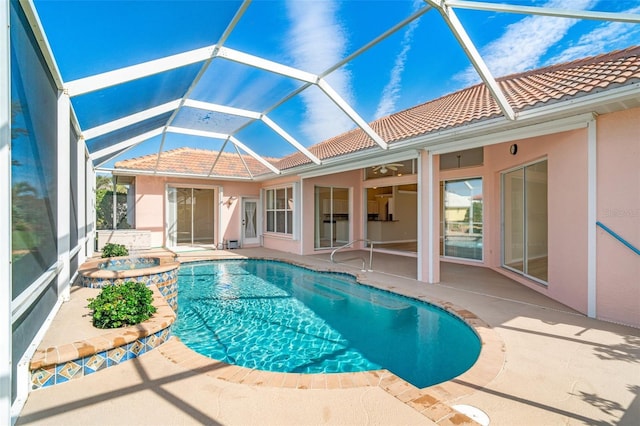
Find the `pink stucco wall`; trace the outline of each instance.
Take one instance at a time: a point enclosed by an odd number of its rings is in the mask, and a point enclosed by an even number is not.
[[[364,227],[362,205],[363,207],[362,173],[361,169],[352,171],[314,178],[304,179],[303,185],[302,244],[302,254],[312,254],[323,250],[316,251],[314,246],[315,244],[314,235],[315,205],[314,198],[316,186],[343,188],[350,189],[350,226],[351,224],[349,239],[351,241],[364,238]],[[324,251],[330,251],[333,249],[328,249]]]
[[[439,280],[439,240],[440,236],[439,187],[441,180],[483,177],[484,259],[480,262],[465,262],[491,268],[582,313],[587,313],[588,271],[588,237],[591,224],[587,221],[588,203],[588,136],[586,128],[488,146],[484,150],[483,166],[443,171],[438,170],[438,156],[434,156],[433,173],[427,174],[426,152],[421,156],[422,176],[420,191],[422,254],[418,260],[422,281]],[[136,222],[138,228],[152,231],[153,246],[165,245],[166,184],[201,185],[214,186],[225,195],[220,201],[218,239],[241,239],[241,225],[239,201],[243,196],[259,197],[261,189],[293,185],[301,192],[299,234],[292,236],[263,233],[263,247],[288,252],[307,255],[319,252],[314,248],[314,187],[319,186],[349,188],[351,192],[350,211],[351,225],[349,239],[353,240],[365,237],[366,218],[363,212],[363,186],[361,169],[327,176],[302,179],[296,176],[283,177],[260,183],[228,182],[148,177],[138,177],[136,184]],[[548,285],[539,284],[502,268],[501,175],[504,171],[542,160],[548,160]],[[597,117],[597,218],[636,246],[640,243],[640,108]],[[603,319],[640,327],[640,263],[637,255],[598,228],[597,233],[597,283],[596,316]],[[436,204],[433,217],[427,217],[428,194],[434,192]],[[435,257],[431,272],[428,256],[429,240]],[[509,146],[518,143],[517,155],[510,155]],[[229,205],[221,202],[231,196],[239,197]],[[433,223],[434,235],[428,235],[429,220]]]
[[[241,216],[239,200],[243,197],[259,197],[260,189],[258,185],[254,183],[218,181],[206,180],[145,176],[137,176],[136,181],[136,228],[151,231],[151,244],[154,248],[167,245],[165,227],[167,221],[166,214],[166,186],[171,185],[187,187],[208,187],[216,189],[216,225],[215,232],[217,244],[224,240],[235,239],[240,240],[241,234]],[[238,197],[229,204],[223,202],[228,200],[232,196]]]
[[[484,147],[484,162],[482,166],[443,171],[439,173],[440,181],[482,177],[483,181],[484,249],[484,259],[480,262],[462,262],[490,267],[537,291],[547,295],[575,309],[586,313],[587,298],[587,135],[586,128],[539,137],[520,140]],[[501,174],[508,170],[545,159],[548,161],[548,231],[549,271],[548,287],[501,269],[502,242],[501,215]],[[508,149],[513,142],[518,145],[517,155],[511,155]]]
[[[597,219],[637,248],[640,247],[640,107],[622,112],[604,115],[597,119],[597,172],[598,176],[597,191]],[[598,318],[640,327],[640,257],[601,229],[597,227],[596,302],[596,314]]]

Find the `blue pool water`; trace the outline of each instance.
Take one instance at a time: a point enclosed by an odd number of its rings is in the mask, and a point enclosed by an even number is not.
[[[265,260],[227,260],[182,265],[179,274],[178,317],[172,331],[191,349],[206,356],[232,364],[269,371],[308,373],[354,372],[384,368],[420,388],[451,379],[471,367],[479,355],[480,341],[474,331],[460,319],[432,305],[358,284],[350,275],[317,272],[285,263]]]

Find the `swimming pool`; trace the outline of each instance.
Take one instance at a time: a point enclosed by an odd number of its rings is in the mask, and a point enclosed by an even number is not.
[[[351,275],[317,272],[278,261],[249,259],[216,261],[182,265],[179,273],[178,316],[172,331],[186,346],[203,355],[232,364],[268,371],[304,373],[331,373],[386,369],[420,388],[443,382],[459,375],[472,366],[480,352],[480,340],[473,330],[459,318],[432,305],[358,284]]]

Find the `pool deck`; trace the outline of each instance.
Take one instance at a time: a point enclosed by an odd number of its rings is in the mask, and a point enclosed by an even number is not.
[[[387,372],[319,375],[268,374],[231,366],[205,358],[189,350],[175,338],[138,358],[79,379],[31,392],[16,424],[110,425],[115,424],[307,425],[311,424],[356,425],[472,424],[471,420],[449,408],[458,405],[477,407],[488,416],[492,425],[640,424],[640,330],[588,318],[487,268],[442,263],[441,284],[431,285],[415,281],[415,258],[376,253],[374,257],[374,272],[362,272],[352,266],[330,264],[327,255],[300,256],[263,249],[219,250],[197,250],[176,252],[180,261],[241,257],[281,259],[316,269],[351,272],[368,284],[406,295],[438,303],[472,323],[484,341],[480,360],[467,373],[449,382],[421,390],[414,388]],[[56,346],[92,338],[95,332],[86,314],[86,289],[73,287],[71,300],[62,305],[40,347]],[[155,250],[152,255],[174,255],[163,250]]]

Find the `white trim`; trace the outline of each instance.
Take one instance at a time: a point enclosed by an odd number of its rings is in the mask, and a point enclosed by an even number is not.
[[[443,154],[456,151],[493,145],[497,144],[572,130],[585,128],[592,115],[588,113],[529,125],[490,133],[495,123],[488,123],[470,126],[463,129],[453,129],[435,134],[427,135],[412,140],[409,145],[419,144],[426,145],[433,154]],[[473,135],[481,132],[480,136]]]
[[[427,154],[426,150],[418,152],[417,182],[418,184],[417,211],[417,257],[417,281],[423,281],[423,262],[425,251],[423,228],[423,222],[420,218],[424,217],[423,213],[427,207],[424,198],[423,178],[422,156]]]
[[[26,402],[28,396],[31,380],[29,366],[31,360],[38,346],[43,339],[52,322],[64,301],[59,297],[51,311],[44,321],[20,360],[17,362],[16,371],[17,384],[16,399],[14,403],[11,407],[11,418],[12,424],[15,424]]]
[[[166,127],[166,132],[182,134],[202,137],[214,139],[225,139],[229,138],[229,134],[214,132],[210,131],[200,130],[190,128],[171,126]]]
[[[105,156],[116,152],[122,149],[132,147],[149,139],[156,136],[160,135],[163,131],[163,126],[152,130],[145,133],[129,139],[110,146],[101,150],[96,151],[90,155],[90,160],[96,160]],[[108,162],[111,158],[100,163],[100,165]]]
[[[35,7],[32,0],[19,0],[19,2],[29,23],[35,39],[42,55],[47,65],[47,68],[50,72],[57,89],[62,91],[63,87],[63,81],[54,56],[43,28]]]
[[[186,99],[183,106],[197,109],[231,115],[249,118],[256,120],[260,119],[262,114],[258,112],[222,105],[190,99]]]
[[[460,0],[445,0],[446,4],[450,7],[487,11],[506,12],[521,14],[551,16],[556,17],[575,18],[597,20],[615,21],[633,23],[640,23],[640,15],[624,13],[561,9],[543,7],[539,7],[512,5]]]
[[[445,22],[454,36],[458,41],[481,78],[506,117],[510,120],[515,120],[516,114],[482,58],[453,9],[447,5],[446,1],[443,3],[436,0],[424,0],[439,11]]]
[[[332,88],[327,81],[321,78],[317,80],[317,85],[334,103],[377,144],[383,149],[388,149],[388,145],[381,136],[376,133],[363,118],[359,116],[355,110]]]
[[[11,309],[12,300],[11,255],[11,192],[11,105],[11,76],[10,41],[10,1],[0,2],[0,229],[4,230],[5,237],[0,245],[0,283],[4,283],[0,287],[0,424],[8,425],[13,423],[11,419],[12,357],[12,332]]]
[[[26,289],[15,298],[11,303],[12,309],[12,323],[19,319],[36,301],[53,280],[57,277],[63,266],[62,261],[58,261],[45,271]]]
[[[87,171],[86,166],[86,156],[85,152],[86,146],[83,139],[79,138],[76,146],[70,149],[77,149],[77,165],[77,195],[76,193],[77,205],[78,245],[82,245],[82,249],[78,258],[78,265],[82,264],[86,258],[86,251],[84,248],[86,243],[87,231],[87,226],[86,205],[87,201],[86,194],[86,175]]]
[[[429,233],[427,254],[428,256],[428,283],[435,284],[434,271],[436,257],[434,251],[435,236],[434,231],[434,215],[433,215],[435,207],[434,192],[434,166],[433,153],[428,151],[427,169],[429,185],[428,192],[428,233]]]
[[[65,88],[71,97],[77,96],[127,82],[196,63],[205,61],[213,57],[216,47],[217,46],[213,45],[165,57],[118,69],[71,81],[65,84]]]
[[[81,133],[81,136],[86,140],[94,138],[128,126],[134,124],[138,123],[150,118],[175,110],[180,106],[181,100],[177,99],[155,107],[136,113],[130,115],[86,130]]]
[[[249,54],[225,47],[220,47],[216,56],[222,58],[274,73],[309,83],[317,83],[318,77],[314,74],[310,73]]]
[[[306,179],[316,177],[364,168],[378,165],[382,162],[386,164],[390,163],[419,158],[419,154],[417,150],[413,149],[405,151],[392,153],[386,151],[381,158],[381,152],[376,149],[377,156],[371,159],[371,152],[367,152],[365,158],[359,159],[357,155],[340,157],[339,161],[329,160],[323,160],[323,166],[321,169],[315,168],[308,172],[299,172],[295,174]]]
[[[278,169],[245,145],[233,136],[229,136],[229,140],[236,146],[244,151],[262,164],[276,174],[281,174],[280,170]]]
[[[62,266],[58,275],[57,294],[66,301],[70,299],[70,258],[69,254],[70,246],[70,223],[69,218],[71,214],[70,201],[71,167],[75,168],[77,164],[70,164],[71,147],[70,142],[70,99],[64,92],[58,93],[57,112],[58,116],[57,139],[57,189],[57,256]]]
[[[284,139],[296,148],[306,156],[313,162],[318,165],[322,164],[320,160],[306,148],[271,119],[265,115],[262,115],[260,118],[264,123],[277,133]]]
[[[251,177],[236,177],[212,175],[202,174],[188,173],[168,172],[164,171],[160,172],[156,172],[152,170],[139,170],[119,168],[98,168],[97,172],[111,173],[116,175],[137,176],[146,176],[151,175],[161,177],[178,177],[199,178],[211,180],[215,179],[216,180],[241,181],[245,180],[250,181]]]
[[[587,135],[587,171],[588,175],[587,180],[588,195],[587,202],[587,257],[588,261],[587,270],[587,315],[592,318],[596,318],[597,314],[597,234],[596,230],[597,212],[597,129],[595,116],[588,122]]]

